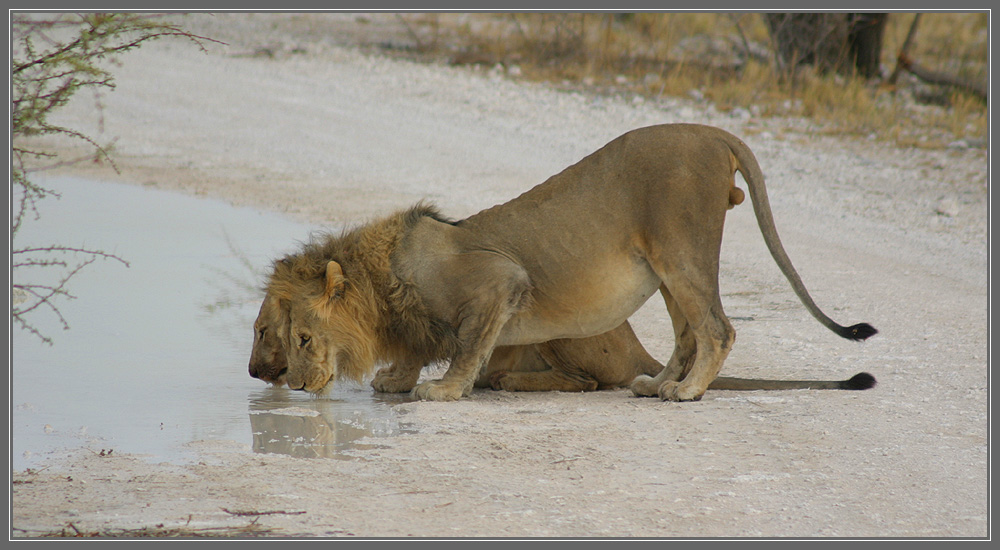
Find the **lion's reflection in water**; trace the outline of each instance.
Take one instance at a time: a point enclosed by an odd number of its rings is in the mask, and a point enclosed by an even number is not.
[[[317,398],[278,387],[269,387],[250,395],[249,417],[253,436],[253,452],[283,454],[301,458],[326,458],[349,459],[354,458],[348,451],[375,448],[379,446],[377,439],[411,431],[399,418],[400,413],[392,408],[391,404],[405,401],[402,397],[392,396],[388,399],[373,395],[370,390],[346,389],[321,398]]]

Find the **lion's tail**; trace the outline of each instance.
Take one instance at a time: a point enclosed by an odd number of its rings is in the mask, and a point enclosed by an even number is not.
[[[845,390],[865,390],[874,387],[877,383],[876,379],[869,373],[861,372],[846,380],[779,380],[753,379],[729,377],[718,377],[709,385],[709,389],[718,390],[744,391],[763,390],[790,390],[801,389],[822,390],[826,389]]]
[[[821,324],[842,337],[853,340],[863,340],[877,333],[876,329],[867,323],[861,323],[850,326],[844,326],[837,323],[821,311],[809,294],[787,255],[780,241],[774,222],[764,182],[764,178],[756,158],[748,147],[738,138],[724,131],[724,138],[736,161],[736,168],[742,175],[748,186],[756,218],[766,244],[773,258],[791,285],[794,291],[806,308]]]

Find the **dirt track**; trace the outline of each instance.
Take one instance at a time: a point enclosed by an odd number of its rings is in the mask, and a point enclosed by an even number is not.
[[[249,521],[220,509],[297,512],[259,516],[258,524],[280,535],[390,537],[718,537],[983,537],[988,535],[988,365],[987,152],[975,149],[901,150],[867,140],[825,137],[803,122],[758,120],[743,112],[719,113],[701,104],[665,99],[662,103],[561,92],[508,79],[498,70],[459,69],[389,60],[339,46],[309,19],[232,14],[189,18],[186,28],[230,43],[206,54],[180,42],[152,44],[122,59],[116,92],[104,96],[103,134],[87,100],[71,106],[59,122],[103,138],[115,138],[120,179],[280,211],[305,221],[350,225],[427,198],[456,219],[515,196],[630,129],[665,122],[699,122],[723,127],[744,138],[762,164],[782,241],[817,303],[841,323],[871,322],[881,333],[864,344],[841,341],[809,317],[769,257],[747,203],[729,213],[722,255],[722,298],[738,334],[723,374],[771,378],[843,378],[868,370],[880,383],[868,392],[708,392],[701,402],[681,404],[634,398],[627,390],[582,394],[515,394],[481,391],[457,403],[412,402],[395,405],[419,431],[381,441],[383,448],[355,451],[356,460],[313,460],[249,453],[226,443],[204,442],[202,464],[183,466],[80,453],[34,474],[13,472],[13,536],[58,530],[71,523],[82,529],[243,526]],[[633,319],[635,330],[654,356],[666,360],[673,345],[663,303],[652,299]],[[73,172],[110,179],[107,168],[77,166]]]

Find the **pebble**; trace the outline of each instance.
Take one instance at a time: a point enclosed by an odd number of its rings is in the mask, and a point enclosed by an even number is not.
[[[961,209],[957,202],[953,199],[944,199],[939,201],[935,208],[934,212],[939,216],[954,217],[958,215]]]

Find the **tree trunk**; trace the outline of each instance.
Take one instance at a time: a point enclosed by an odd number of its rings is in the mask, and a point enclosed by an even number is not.
[[[888,18],[888,14],[880,13],[867,13],[863,14],[849,14],[850,31],[848,38],[850,56],[855,68],[862,77],[869,78],[879,76],[880,60],[884,31]]]
[[[883,36],[888,14],[872,13],[768,13],[763,15],[773,41],[779,67],[792,71],[800,64],[813,65],[822,72],[834,71],[844,74],[855,72],[867,78],[878,76]]]

